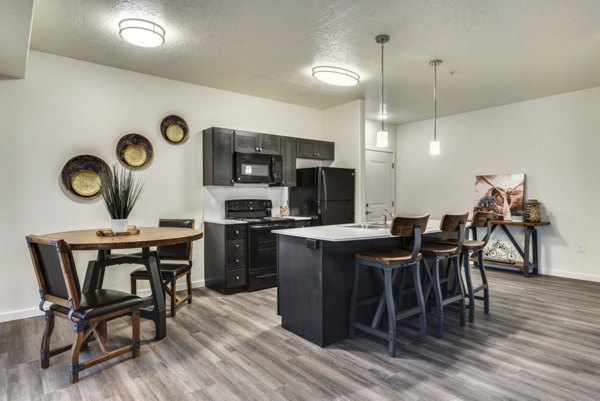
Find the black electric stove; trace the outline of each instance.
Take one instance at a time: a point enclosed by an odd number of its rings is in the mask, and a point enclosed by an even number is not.
[[[294,220],[289,218],[272,216],[272,204],[271,200],[241,199],[225,201],[225,215],[227,219],[239,220],[248,223],[248,287],[250,291],[273,287],[277,285],[277,246],[276,235],[270,232],[275,229],[294,228]]]

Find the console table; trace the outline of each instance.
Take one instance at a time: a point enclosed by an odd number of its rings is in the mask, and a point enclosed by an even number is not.
[[[550,222],[541,222],[537,223],[512,221],[493,220],[490,235],[494,232],[497,227],[501,227],[516,250],[523,259],[523,263],[518,262],[512,263],[506,263],[499,261],[487,261],[486,266],[503,268],[510,267],[517,269],[522,270],[525,277],[528,277],[530,273],[539,274],[539,247],[537,235],[537,227],[550,225]],[[525,228],[524,246],[523,249],[516,240],[508,228],[508,226],[517,226]],[[487,235],[484,240],[488,240]],[[475,237],[476,240],[476,232]]]

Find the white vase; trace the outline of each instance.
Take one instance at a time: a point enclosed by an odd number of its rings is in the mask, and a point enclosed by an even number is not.
[[[128,220],[126,219],[112,219],[111,222],[111,230],[115,233],[119,233],[126,232],[128,229]]]

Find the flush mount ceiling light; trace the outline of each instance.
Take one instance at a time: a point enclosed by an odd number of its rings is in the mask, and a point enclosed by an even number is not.
[[[312,68],[312,76],[317,79],[321,81],[332,85],[341,86],[354,86],[358,84],[360,79],[359,75],[349,70],[343,68],[331,66],[317,66]]]
[[[441,152],[440,143],[437,139],[437,92],[437,66],[441,64],[442,60],[436,59],[437,60],[432,60],[429,64],[434,67],[434,93],[433,91],[434,97],[434,140],[430,142],[430,146],[429,151],[430,155],[439,155]]]
[[[137,46],[146,47],[157,47],[162,45],[165,41],[165,30],[159,25],[148,20],[133,18],[121,20],[119,26],[119,35],[128,42]]]
[[[388,132],[384,128],[384,120],[387,116],[384,110],[384,44],[388,42],[390,38],[389,35],[384,34],[376,36],[376,42],[381,45],[381,104],[379,116],[381,120],[381,130],[376,133],[376,147],[388,147]]]

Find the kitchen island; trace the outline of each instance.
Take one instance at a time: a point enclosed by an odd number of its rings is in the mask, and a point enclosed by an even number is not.
[[[354,224],[298,228],[273,231],[278,237],[278,311],[282,319],[282,327],[318,345],[323,347],[348,337],[348,323],[349,305],[353,278],[354,254],[363,251],[396,248],[404,245],[402,239],[392,236],[387,228],[378,228],[375,224],[366,225]],[[377,295],[381,292],[367,269],[361,269],[359,299]],[[443,234],[439,231],[439,220],[430,220],[423,236],[423,241],[431,241],[441,239]],[[366,321],[368,317],[368,307],[356,316],[359,321]]]

